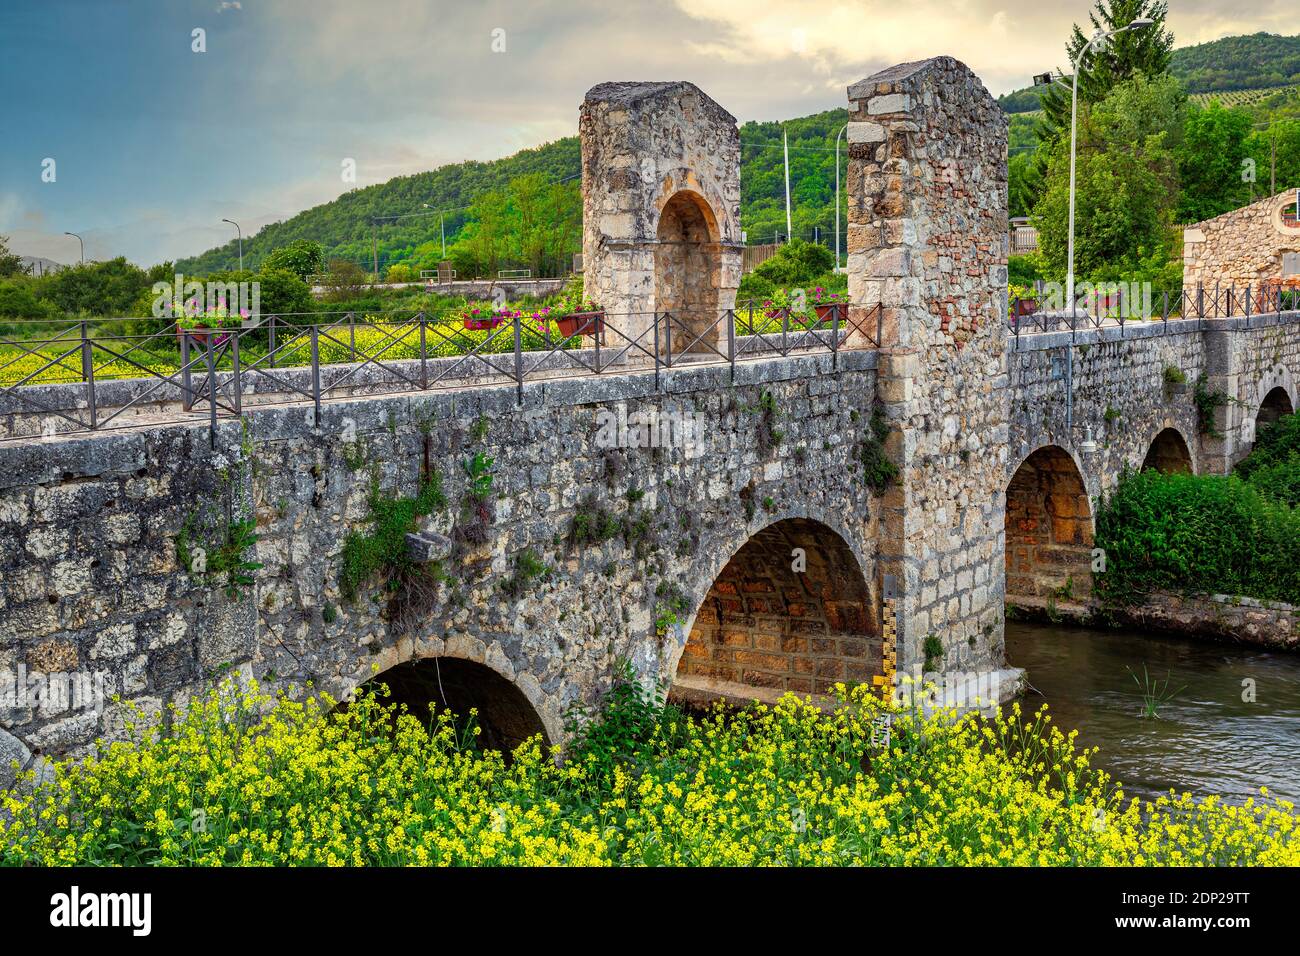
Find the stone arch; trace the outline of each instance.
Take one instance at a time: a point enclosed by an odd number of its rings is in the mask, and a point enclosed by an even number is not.
[[[875,599],[860,557],[844,535],[819,519],[797,516],[778,519],[748,537],[708,580],[708,588],[682,632],[688,635],[671,662],[675,695],[773,701],[788,691],[826,697],[835,682],[866,683],[883,674],[883,641]],[[794,549],[801,549],[806,564],[796,570]]]
[[[1154,469],[1164,473],[1192,473],[1194,469],[1193,460],[1187,443],[1180,431],[1173,427],[1166,427],[1158,433],[1151,443],[1141,466],[1142,470]]]
[[[1257,440],[1262,429],[1274,424],[1284,415],[1292,414],[1295,409],[1291,397],[1285,388],[1279,385],[1273,388],[1263,397],[1255,417],[1255,435]]]
[[[1022,461],[1007,486],[1005,515],[1006,563],[1006,598],[1009,604],[1044,605],[1051,599],[1060,602],[1074,602],[1086,597],[1091,589],[1091,552],[1095,530],[1092,509],[1082,471],[1070,453],[1056,444],[1040,447]]]
[[[414,714],[424,717],[426,704],[437,704],[445,697],[444,705],[458,716],[475,706],[479,711],[483,745],[508,752],[521,741],[539,731],[548,747],[564,740],[563,722],[555,708],[551,706],[537,680],[528,674],[518,674],[497,643],[486,645],[480,640],[462,637],[416,641],[406,637],[363,663],[358,675],[346,680],[342,699],[350,699],[358,688],[376,679],[389,684],[394,699],[408,704]],[[400,696],[395,681],[402,687]]]
[[[713,352],[719,340],[720,286],[722,262],[718,217],[704,196],[695,190],[681,189],[669,195],[659,211],[654,260],[655,310],[673,317],[668,326],[671,330],[673,352]]]

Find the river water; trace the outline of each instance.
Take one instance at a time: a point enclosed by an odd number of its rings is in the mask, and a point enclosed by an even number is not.
[[[1215,794],[1239,804],[1266,785],[1272,795],[1300,804],[1300,655],[1269,652],[1240,645],[1208,643],[1154,633],[1008,621],[1006,645],[1008,663],[1027,669],[1030,686],[1021,706],[1031,711],[1046,701],[1055,723],[1065,731],[1077,727],[1079,746],[1102,748],[1093,761],[1123,784],[1126,795],[1148,797],[1173,788],[1200,796]],[[1173,698],[1158,707],[1157,718],[1143,718],[1143,692],[1129,671],[1142,680],[1144,664],[1151,678],[1162,683],[1167,674]],[[1254,702],[1242,699],[1253,688]]]

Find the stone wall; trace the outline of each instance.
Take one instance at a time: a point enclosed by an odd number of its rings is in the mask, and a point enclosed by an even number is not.
[[[825,355],[770,360],[727,366],[664,372],[658,392],[651,372],[527,384],[521,408],[513,385],[328,403],[317,426],[309,405],[261,408],[220,425],[214,452],[205,426],[174,424],[128,433],[0,445],[0,670],[108,671],[114,692],[150,710],[178,700],[232,671],[299,693],[306,683],[340,697],[374,674],[411,660],[450,656],[484,665],[514,684],[534,707],[551,741],[563,741],[563,711],[573,701],[593,702],[625,657],[642,677],[671,681],[696,614],[718,574],[754,534],[775,523],[798,518],[842,541],[865,574],[872,568],[871,495],[854,463],[861,421],[875,398],[874,354]],[[382,574],[366,582],[356,600],[347,600],[339,584],[343,551],[350,532],[366,533],[372,487],[389,497],[414,495],[422,475],[438,472],[448,501],[423,522],[423,532],[441,561],[446,579],[399,615]],[[120,712],[110,708],[76,715],[25,707],[0,713],[0,742],[30,758],[83,752],[97,736],[120,729]],[[182,568],[178,537],[215,554],[229,522],[256,519],[254,584],[228,597],[222,584]],[[650,430],[606,430],[610,421],[637,421],[702,421],[694,440],[642,445]],[[466,462],[478,453],[494,460],[492,488],[482,507],[469,501]],[[572,537],[578,514],[606,514],[617,530],[577,544]],[[850,597],[820,594],[824,616],[868,592],[861,580]],[[519,570],[526,551],[547,569],[535,578]],[[758,436],[773,425],[775,414],[781,438],[765,443]]]
[[[880,392],[891,433],[887,447],[902,476],[885,495],[881,563],[895,584],[893,610],[900,667],[908,669],[921,658],[927,635],[943,640],[945,668],[958,661],[978,667],[995,667],[1003,658],[1004,493],[1006,452],[1006,245],[1007,241],[1006,118],[974,73],[954,59],[945,57],[892,67],[849,87],[848,266],[851,323],[861,323],[874,305],[884,309]]]
[[[1283,222],[1281,211],[1296,202],[1297,190],[1291,189],[1184,229],[1184,289],[1193,293],[1201,285],[1210,293],[1215,286],[1244,288],[1250,285],[1257,289],[1265,282],[1289,279],[1300,285],[1300,227]],[[1254,307],[1254,311],[1266,311],[1267,307],[1261,304]]]

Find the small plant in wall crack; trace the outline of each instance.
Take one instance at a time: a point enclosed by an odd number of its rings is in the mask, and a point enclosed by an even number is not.
[[[418,519],[446,506],[440,475],[435,471],[422,476],[419,490],[414,496],[398,496],[382,490],[377,475],[372,478],[366,529],[353,531],[346,538],[343,549],[340,588],[345,600],[355,600],[364,585],[377,576],[383,576],[382,591],[403,606],[413,591],[428,591],[441,577],[441,568],[436,563],[427,565],[414,562],[405,535],[418,530]]]
[[[677,585],[667,582],[661,582],[656,589],[656,609],[655,626],[657,636],[662,637],[672,628],[683,623],[680,615],[685,612],[687,605],[685,596]]]
[[[256,517],[237,515],[237,503],[244,500],[242,473],[238,463],[247,461],[250,472],[254,461],[252,444],[245,423],[244,443],[233,453],[234,463],[225,455],[214,455],[213,464],[223,485],[219,503],[209,503],[196,509],[187,516],[177,534],[175,541],[177,560],[187,573],[210,586],[221,586],[231,600],[240,600],[251,593],[254,582],[254,573],[264,566],[249,557],[258,541]]]
[[[192,512],[186,519],[176,537],[177,558],[182,567],[192,576],[211,584],[220,584],[232,600],[240,600],[250,593],[255,582],[252,574],[263,567],[262,563],[251,560],[246,556],[258,543],[255,518],[234,519],[231,505],[228,501],[219,525],[205,534],[201,527],[202,521],[199,512]]]
[[[533,582],[547,579],[553,570],[542,561],[533,549],[526,549],[515,556],[512,574],[500,583],[501,590],[511,598],[520,598]]]
[[[899,475],[898,467],[885,455],[884,444],[889,432],[889,428],[882,411],[878,408],[873,411],[869,426],[861,441],[859,448],[859,459],[863,467],[863,478],[868,487],[879,494]]]
[[[465,460],[463,465],[468,481],[468,490],[462,502],[461,518],[456,527],[456,535],[460,541],[470,544],[482,544],[488,540],[488,531],[495,516],[492,500],[494,481],[494,459],[481,453],[477,453],[472,457]]]

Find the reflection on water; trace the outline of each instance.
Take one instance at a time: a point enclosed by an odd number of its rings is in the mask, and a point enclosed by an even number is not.
[[[1269,652],[1238,645],[1206,643],[1170,636],[1127,630],[1106,630],[1008,621],[1007,662],[1026,669],[1031,687],[1022,704],[1031,711],[1045,701],[1055,722],[1064,730],[1078,728],[1080,746],[1102,748],[1094,762],[1123,783],[1127,795],[1148,796],[1173,788],[1203,796],[1215,793],[1237,804],[1267,785],[1271,795],[1300,803],[1300,655]],[[1169,689],[1179,693],[1159,707],[1159,719],[1142,719],[1143,694],[1128,669],[1141,677],[1144,663],[1151,677],[1160,682],[1169,674]],[[1242,701],[1246,681],[1253,681],[1255,702]]]

